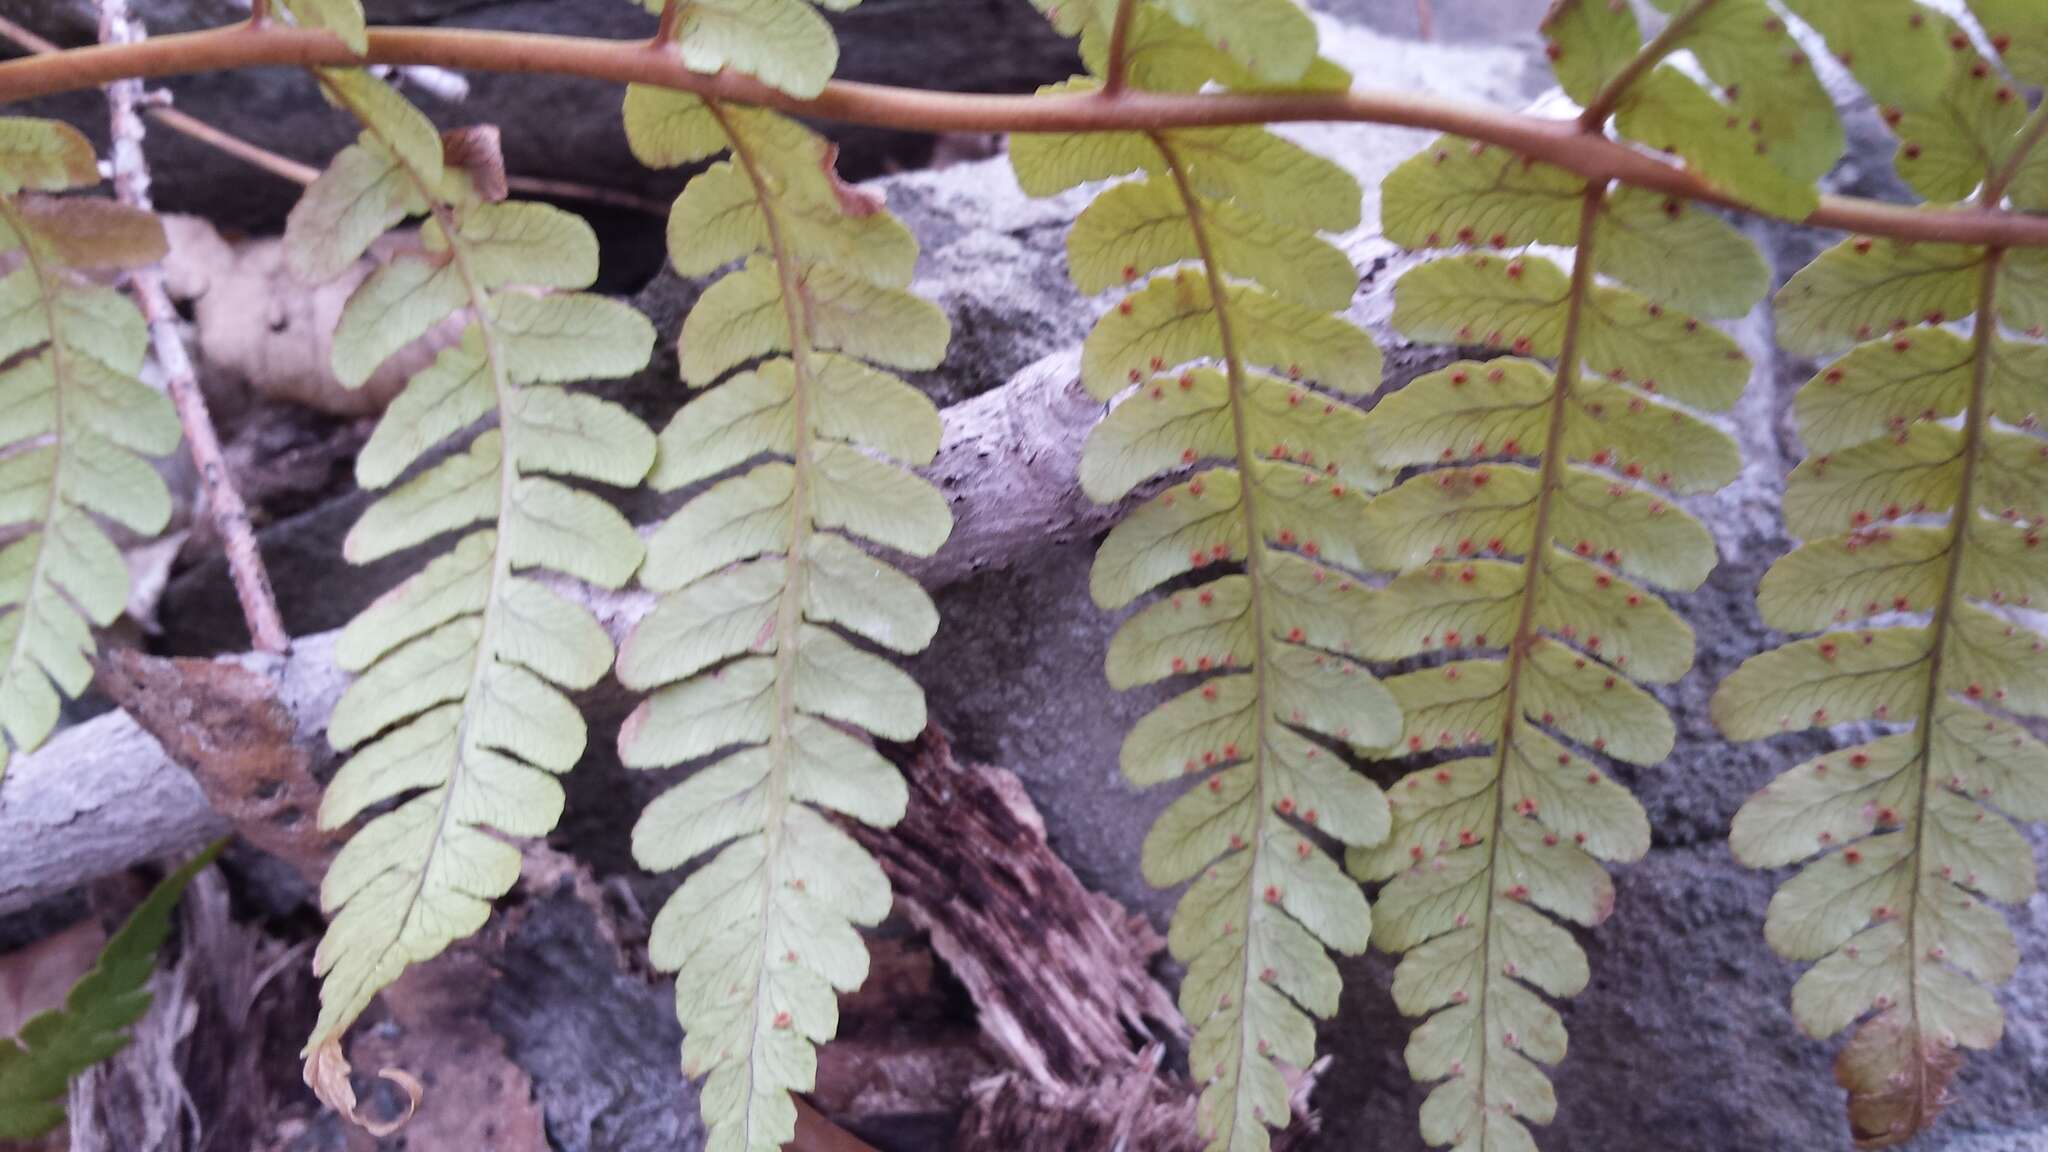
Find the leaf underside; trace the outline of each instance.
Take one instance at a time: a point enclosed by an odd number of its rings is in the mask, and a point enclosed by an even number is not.
[[[1614,911],[1614,886],[1603,864],[1640,860],[1651,843],[1647,815],[1608,765],[1657,766],[1673,749],[1675,724],[1647,687],[1677,682],[1694,660],[1692,629],[1657,594],[1698,589],[1717,561],[1713,538],[1677,501],[1726,486],[1742,466],[1736,445],[1711,415],[1733,407],[1751,372],[1741,349],[1708,321],[1745,316],[1769,289],[1768,266],[1742,234],[1700,207],[1626,188],[1611,189],[1496,147],[1444,137],[1396,170],[1383,185],[1382,224],[1388,237],[1410,248],[1464,248],[1409,271],[1396,286],[1394,326],[1413,339],[1487,348],[1490,354],[1418,378],[1365,417],[1367,451],[1382,468],[1414,470],[1367,509],[1364,530],[1396,577],[1369,600],[1364,657],[1414,668],[1386,682],[1402,712],[1402,733],[1375,754],[1420,761],[1389,790],[1392,832],[1382,844],[1348,853],[1350,871],[1377,885],[1374,943],[1401,956],[1392,987],[1397,1008],[1421,1020],[1405,1053],[1411,1076],[1433,1086],[1420,1115],[1424,1140],[1464,1152],[1526,1152],[1560,1107],[1545,1070],[1565,1057],[1568,1037],[1552,1001],[1579,994],[1590,980],[1587,957],[1566,926],[1595,927]],[[1758,133],[1784,146],[1743,159],[1686,128],[1679,153],[1706,178],[1768,209],[1801,214],[1839,143],[1830,108],[1818,125],[1800,118],[1807,91],[1778,92],[1723,43],[1730,30],[1706,19],[1682,40],[1721,88],[1711,92],[1667,66],[1651,67],[1620,93],[1606,93],[1643,50],[1632,9],[1598,0],[1560,0],[1543,26],[1561,83],[1582,104],[1608,94],[1623,136],[1653,144],[1676,122],[1755,108]],[[1571,269],[1528,251],[1535,245],[1576,249]],[[1728,9],[1765,19],[1761,4],[1731,3]]]
[[[492,199],[496,176],[453,133],[445,146],[425,118],[383,83],[353,70],[320,73],[322,91],[364,129],[308,190],[287,223],[287,256],[311,280],[350,268],[386,229],[421,216],[420,244],[375,269],[347,301],[334,337],[333,368],[345,385],[359,386],[388,358],[444,323],[461,331],[389,406],[356,462],[359,483],[388,491],[365,512],[343,543],[346,559],[360,564],[453,536],[428,563],[353,619],[337,645],[337,661],[357,676],[329,718],[329,742],[349,756],[325,794],[318,822],[330,830],[370,816],[329,867],[320,895],[331,922],[314,960],[322,982],[322,1013],[306,1049],[308,1081],[332,1107],[354,1114],[342,1037],[381,987],[478,929],[520,873],[518,839],[551,831],[564,803],[556,776],[573,767],[585,747],[585,725],[567,694],[596,684],[613,662],[611,641],[590,613],[535,577],[547,571],[606,588],[621,588],[639,566],[643,546],[625,519],[600,498],[563,480],[634,486],[654,460],[654,436],[622,407],[562,385],[631,374],[649,360],[652,325],[626,305],[579,291],[597,276],[597,241],[585,223],[550,206]]]
[[[145,538],[163,530],[171,513],[170,492],[147,457],[168,455],[180,443],[180,426],[168,398],[138,379],[150,342],[143,316],[127,298],[90,275],[147,265],[165,254],[164,232],[155,217],[106,200],[46,195],[94,186],[100,181],[91,145],[75,129],[54,120],[0,117],[0,267],[11,268],[0,280],[0,530],[8,542],[0,546],[0,780],[11,758],[39,747],[56,726],[63,699],[79,695],[92,681],[93,628],[111,625],[127,607],[130,575],[109,528]]]
[[[1797,869],[1772,898],[1764,931],[1775,952],[1809,966],[1793,989],[1792,1011],[1804,1031],[1820,1040],[1850,1032],[1835,1065],[1859,1148],[1901,1145],[1935,1124],[1967,1049],[1989,1049],[2002,1037],[2003,1015],[1991,990],[2011,977],[2020,960],[2013,934],[1992,905],[2023,903],[2037,887],[2031,848],[2012,821],[2048,819],[2048,751],[2026,724],[2048,713],[2046,640],[2016,610],[2048,590],[2038,537],[2048,447],[2035,432],[2048,349],[2037,340],[2048,310],[2038,254],[1855,237],[1823,253],[1779,294],[1779,335],[1792,352],[1832,357],[1800,391],[1794,411],[1811,455],[1787,480],[1786,526],[1805,543],[1773,565],[1758,594],[1765,624],[1799,638],[1751,659],[1719,685],[1711,710],[1723,734],[1738,740],[1855,724],[1844,745],[1798,764],[1749,799],[1735,817],[1730,846],[1748,867]],[[2014,200],[2025,199],[2028,158],[2012,156],[2025,105],[1953,22],[1928,11],[1923,26],[1939,43],[1932,51],[1883,22],[1841,29],[1864,37],[1877,58],[1915,59],[1930,82],[1888,90],[1859,70],[1900,137],[1899,174],[1929,200],[1971,197],[2006,162],[2021,170]],[[1971,5],[2022,80],[2037,63],[2044,28],[2035,5]]]
[[[1185,785],[1144,841],[1145,876],[1163,888],[1190,882],[1168,932],[1172,954],[1188,966],[1180,1007],[1197,1029],[1190,1065],[1205,1084],[1198,1113],[1199,1132],[1214,1150],[1263,1150],[1291,1115],[1284,1068],[1305,1069],[1316,1059],[1313,1019],[1335,1013],[1341,980],[1326,950],[1355,955],[1368,945],[1373,920],[1363,894],[1326,851],[1329,844],[1373,846],[1388,833],[1386,798],[1341,755],[1345,746],[1388,744],[1400,729],[1392,697],[1359,660],[1370,642],[1366,495],[1386,485],[1393,471],[1369,458],[1364,414],[1348,401],[1378,389],[1381,357],[1371,338],[1340,316],[1357,288],[1350,260],[1322,235],[1358,225],[1360,189],[1339,166],[1259,127],[1014,138],[1010,154],[1022,186],[1044,196],[1090,181],[1119,178],[1080,215],[1068,240],[1069,267],[1083,291],[1117,293],[1083,347],[1082,383],[1097,398],[1119,401],[1090,435],[1081,460],[1083,490],[1103,503],[1143,490],[1149,496],[1103,543],[1090,581],[1093,598],[1107,611],[1142,603],[1111,640],[1106,675],[1116,689],[1175,682],[1182,690],[1139,722],[1123,744],[1121,767],[1135,786]],[[1189,92],[1211,83],[1239,89],[1341,85],[1333,67],[1296,54],[1286,76],[1205,17],[1223,6],[1139,4],[1127,37],[1128,80],[1139,89]],[[1082,26],[1082,51],[1094,74],[1057,87],[1079,93],[1099,88],[1109,30],[1101,23]]]
[[[794,1138],[797,1094],[814,1087],[817,1047],[837,1031],[837,995],[860,987],[869,961],[857,929],[881,923],[892,903],[883,870],[830,816],[892,827],[908,804],[905,781],[870,741],[915,739],[927,721],[921,688],[876,651],[915,654],[935,635],[939,616],[926,592],[882,553],[929,557],[946,541],[953,520],[942,495],[908,469],[931,464],[941,439],[937,408],[891,370],[931,369],[942,360],[950,332],[944,313],[908,291],[918,248],[908,230],[867,193],[838,182],[828,142],[781,115],[638,86],[625,99],[626,133],[642,161],[660,168],[713,160],[676,199],[669,227],[670,259],[683,275],[704,276],[740,262],[708,288],[682,327],[680,357],[684,383],[702,391],[661,434],[652,486],[695,493],[653,536],[641,582],[662,598],[622,647],[617,671],[624,685],[649,694],[620,732],[621,759],[632,768],[697,767],[648,806],[634,832],[634,855],[643,868],[668,871],[701,860],[656,918],[649,947],[656,968],[675,972],[685,1075],[706,1077],[701,1103],[712,1149],[769,1150]]]

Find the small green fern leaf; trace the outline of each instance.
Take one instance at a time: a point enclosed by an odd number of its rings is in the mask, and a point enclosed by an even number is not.
[[[1739,317],[1761,300],[1769,281],[1761,256],[1731,227],[1692,206],[1604,186],[1497,149],[1447,137],[1403,165],[1385,183],[1382,210],[1387,235],[1411,247],[1485,247],[1416,267],[1396,284],[1394,325],[1412,338],[1493,347],[1508,356],[1453,364],[1384,399],[1363,419],[1366,452],[1383,469],[1427,468],[1371,502],[1363,526],[1376,564],[1402,573],[1366,601],[1357,654],[1373,661],[1439,660],[1387,682],[1403,714],[1403,731],[1382,753],[1430,758],[1391,790],[1392,833],[1383,844],[1350,852],[1351,871],[1380,885],[1373,939],[1401,957],[1392,989],[1399,1010],[1425,1019],[1406,1050],[1411,1075],[1435,1086],[1421,1111],[1424,1140],[1468,1152],[1521,1152],[1535,1147],[1528,1125],[1550,1123],[1559,1105],[1543,1069],[1566,1055],[1564,1023],[1545,998],[1576,996],[1590,978],[1585,953],[1552,917],[1590,928],[1611,914],[1615,892],[1602,863],[1635,861],[1649,849],[1649,821],[1637,801],[1602,768],[1605,760],[1653,766],[1672,751],[1676,726],[1642,684],[1671,684],[1691,667],[1695,643],[1688,625],[1649,589],[1697,589],[1717,561],[1712,537],[1671,498],[1720,489],[1741,469],[1734,441],[1685,407],[1724,411],[1741,395],[1750,367],[1731,339],[1694,317]],[[1580,99],[1591,99],[1635,59],[1637,34],[1627,6],[1563,2],[1546,25],[1562,80]],[[1573,272],[1522,250],[1533,243],[1577,247]]]
[[[45,1012],[27,1021],[15,1037],[0,1036],[0,1140],[29,1141],[55,1130],[65,1119],[65,1095],[72,1079],[124,1049],[129,1043],[128,1029],[142,1018],[153,1001],[146,985],[156,965],[157,953],[170,933],[172,914],[189,883],[214,861],[226,844],[223,839],[160,881],[106,944],[94,966],[70,989],[63,1007]]]
[[[366,21],[360,0],[280,0],[279,6],[296,26],[330,32],[357,54],[366,53],[368,46]]]
[[[1356,225],[1360,190],[1343,169],[1260,128],[1015,138],[1011,159],[1026,190],[1045,195],[1091,180],[1141,175],[1108,188],[1079,217],[1068,240],[1069,264],[1082,291],[1127,290],[1083,347],[1082,384],[1104,401],[1124,396],[1087,440],[1080,471],[1084,488],[1097,502],[1116,502],[1163,472],[1186,475],[1136,509],[1103,543],[1090,582],[1096,603],[1113,611],[1171,585],[1122,624],[1107,653],[1108,681],[1121,690],[1195,675],[1202,679],[1140,721],[1121,750],[1123,772],[1137,786],[1193,782],[1151,830],[1142,853],[1147,880],[1164,887],[1193,881],[1173,917],[1168,945],[1189,968],[1180,1004],[1197,1029],[1190,1064],[1207,1085],[1198,1111],[1201,1133],[1218,1152],[1268,1148],[1270,1127],[1288,1123],[1288,1092],[1280,1069],[1314,1062],[1313,1017],[1333,1014],[1341,982],[1325,948],[1352,955],[1368,944],[1372,917],[1363,895],[1328,856],[1318,832],[1344,845],[1371,846],[1387,835],[1387,804],[1378,789],[1346,766],[1336,747],[1391,741],[1400,724],[1391,696],[1353,656],[1364,639],[1368,542],[1359,530],[1366,493],[1384,486],[1392,473],[1366,456],[1365,416],[1341,397],[1370,394],[1380,383],[1380,353],[1367,335],[1332,313],[1349,305],[1357,280],[1348,258],[1318,234]],[[1137,6],[1129,36],[1132,83],[1171,90],[1270,83],[1253,56],[1221,56],[1202,33],[1222,39],[1221,25],[1190,17],[1200,5]],[[1103,29],[1084,31],[1084,58],[1101,70]],[[1303,60],[1295,73],[1307,87],[1325,83],[1325,70]],[[1082,78],[1062,89],[1091,91],[1098,81]]]
[[[163,530],[171,511],[170,493],[145,456],[161,456],[177,448],[181,429],[168,399],[138,379],[150,341],[142,316],[125,297],[83,275],[151,264],[165,253],[164,235],[156,218],[110,202],[37,195],[96,185],[99,178],[91,146],[74,129],[55,121],[0,117],[0,254],[16,264],[0,282],[0,469],[0,526],[21,529],[0,552],[0,775],[12,756],[39,747],[57,724],[62,698],[79,695],[92,680],[93,628],[109,625],[127,608],[128,567],[99,520],[145,536]]]
[[[610,669],[612,644],[588,612],[527,575],[542,568],[607,588],[621,588],[639,566],[643,547],[625,519],[601,500],[552,477],[633,486],[654,460],[654,436],[623,408],[560,384],[628,375],[648,362],[654,331],[634,310],[578,291],[597,275],[597,240],[584,223],[549,206],[486,200],[470,170],[447,161],[428,121],[382,83],[356,71],[322,72],[322,90],[365,129],[308,191],[287,222],[286,247],[293,266],[314,277],[350,266],[385,229],[408,217],[425,216],[419,247],[376,269],[348,300],[335,335],[333,366],[345,384],[360,385],[387,358],[454,315],[464,322],[461,338],[415,376],[387,411],[357,461],[360,484],[391,490],[364,513],[343,544],[347,560],[363,564],[456,532],[458,541],[351,621],[337,647],[337,660],[358,677],[336,706],[327,731],[336,750],[354,753],[331,783],[319,814],[322,828],[337,828],[395,801],[345,845],[325,876],[321,896],[331,924],[314,961],[322,980],[322,1013],[306,1049],[308,1080],[331,1106],[353,1113],[342,1037],[381,987],[479,928],[519,874],[520,851],[501,837],[543,836],[558,820],[564,797],[554,776],[573,767],[585,747],[584,723],[565,693],[591,686]],[[496,424],[445,455],[438,450],[486,419]]]
[[[914,238],[867,193],[839,183],[829,142],[778,114],[636,86],[626,95],[625,125],[636,156],[662,168],[731,155],[697,174],[674,204],[669,231],[671,261],[684,275],[702,275],[742,262],[708,289],[683,324],[680,361],[685,383],[706,390],[662,432],[652,485],[665,492],[708,483],[654,534],[641,582],[663,597],[622,648],[617,671],[626,686],[652,693],[623,726],[619,749],[627,766],[656,769],[710,757],[712,761],[650,804],[633,833],[635,858],[647,869],[674,870],[710,853],[657,916],[649,948],[657,968],[677,972],[685,1074],[707,1077],[701,1102],[713,1149],[767,1152],[795,1136],[795,1093],[812,1090],[817,1047],[837,1031],[837,996],[863,984],[869,959],[856,929],[880,923],[892,901],[881,867],[822,812],[888,828],[903,815],[908,795],[899,773],[856,731],[895,742],[915,738],[927,722],[923,693],[906,674],[853,641],[906,655],[924,649],[938,628],[937,608],[913,579],[857,542],[916,557],[933,555],[951,533],[951,513],[936,488],[905,469],[930,464],[940,444],[940,420],[932,401],[885,369],[930,369],[942,360],[950,332],[943,312],[907,291],[918,251]]]

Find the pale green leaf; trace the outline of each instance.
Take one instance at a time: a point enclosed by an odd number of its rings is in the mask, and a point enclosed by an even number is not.
[[[1976,310],[1984,252],[1967,247],[1856,238],[1833,247],[1795,276],[1777,297],[1778,339],[1787,350],[1804,356],[1832,353],[1896,329],[1958,318]]]
[[[1602,0],[1560,0],[1547,13],[1540,28],[1549,45],[1552,67],[1566,93],[1582,106],[1588,104],[1633,61],[1642,47],[1642,34],[1631,6]]]

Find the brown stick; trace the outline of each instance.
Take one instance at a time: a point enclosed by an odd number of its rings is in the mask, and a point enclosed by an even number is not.
[[[469,70],[566,75],[661,86],[737,103],[760,105],[810,117],[931,132],[1089,132],[1313,121],[1367,122],[1439,131],[1494,144],[1596,181],[1615,181],[1678,198],[1755,212],[1692,173],[1636,148],[1580,131],[1578,124],[1418,94],[1361,89],[1340,93],[1238,94],[1091,93],[1044,97],[943,93],[837,81],[815,99],[799,99],[733,72],[710,75],[691,71],[675,54],[650,48],[649,42],[461,29],[372,28],[367,55],[359,57],[327,33],[268,25],[216,29],[0,62],[0,103],[92,87],[127,77],[163,77],[264,65],[314,67],[373,63],[430,65]],[[1897,239],[2019,248],[2048,247],[2048,218],[1977,207],[1929,211],[1856,198],[1827,196],[1805,224]]]
[[[176,328],[177,314],[166,292],[161,270],[150,268],[134,271],[130,281],[150,332],[153,347],[200,478],[213,522],[223,541],[230,573],[255,650],[282,654],[290,644],[246,509],[227,465],[188,354]],[[149,174],[143,152],[144,129],[138,110],[144,96],[141,80],[125,79],[107,85],[111,119],[110,161],[117,198],[140,211],[152,211]],[[138,43],[146,33],[128,11],[126,0],[101,0],[101,39],[116,44]]]

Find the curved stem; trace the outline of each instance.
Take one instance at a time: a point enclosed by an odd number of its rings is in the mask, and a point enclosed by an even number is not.
[[[1977,517],[1976,486],[1979,462],[1988,421],[1988,391],[1998,325],[1996,286],[2004,252],[1995,249],[1988,253],[1983,266],[1978,313],[1975,319],[1973,372],[1963,425],[1962,461],[1940,602],[1935,607],[1929,633],[1927,688],[1918,720],[1920,785],[1912,818],[1914,838],[1912,880],[1905,910],[1908,966],[1907,1017],[1912,1023],[1914,1044],[1920,1044],[1920,967],[1926,957],[1919,940],[1919,911],[1925,872],[1926,830],[1935,784],[1932,760],[1937,711],[1947,693],[1943,681],[1944,654],[1961,594],[1961,583],[1970,530]],[[1920,1082],[1914,1094],[1915,1113],[1907,1132],[1922,1132],[1929,1120],[1917,1113],[1925,1101],[1926,1061],[1915,1058],[1912,1069]]]
[[[1487,1015],[1487,991],[1497,972],[1490,958],[1491,931],[1501,894],[1495,880],[1506,821],[1506,786],[1520,704],[1519,699],[1524,662],[1541,638],[1535,624],[1541,581],[1552,550],[1550,522],[1554,495],[1561,485],[1565,466],[1564,432],[1572,391],[1579,378],[1579,344],[1585,304],[1594,284],[1594,243],[1605,190],[1597,186],[1588,190],[1583,201],[1566,322],[1548,416],[1532,540],[1527,558],[1516,627],[1508,649],[1502,726],[1496,750],[1492,824],[1487,840],[1488,862],[1485,872],[1488,888],[1478,950],[1482,970],[1475,1014],[1481,1037],[1479,1068],[1474,1071],[1476,1100],[1482,1112],[1487,1106],[1486,1084],[1490,1034]]]
[[[2003,163],[1989,177],[1980,196],[1980,202],[1987,211],[1997,211],[2008,188],[2018,176],[2033,150],[2048,132],[2048,99],[2044,99],[2041,105],[2037,107],[2015,140],[2012,151]]]
[[[1263,829],[1268,814],[1267,729],[1272,717],[1268,677],[1271,637],[1265,624],[1263,569],[1265,541],[1258,514],[1255,473],[1256,455],[1246,417],[1245,374],[1227,304],[1227,286],[1213,249],[1201,203],[1194,191],[1185,165],[1164,135],[1154,134],[1152,139],[1168,169],[1187,214],[1215,314],[1222,357],[1225,364],[1237,468],[1240,475],[1240,508],[1246,541],[1245,574],[1251,588],[1249,614],[1253,645],[1253,706],[1256,718],[1252,730],[1253,801],[1258,818],[1246,849],[1252,853],[1251,867],[1247,870],[1245,932],[1236,997],[1239,1005],[1237,1080],[1241,1090],[1249,1061],[1259,1058],[1246,1025],[1257,978],[1253,966],[1250,937],[1260,901],[1259,856],[1265,847]],[[1265,1118],[1270,1122],[1284,1122],[1284,1118]]]
[[[1114,98],[1124,89],[1128,70],[1128,41],[1136,10],[1137,0],[1120,0],[1113,22],[1102,94],[1106,98]]]
[[[923,131],[994,132],[1146,131],[1185,127],[1321,121],[1374,123],[1438,131],[1497,145],[1598,182],[1615,181],[1678,198],[1754,212],[1654,155],[1581,131],[1578,124],[1412,93],[1360,90],[1338,93],[1235,94],[1097,93],[1041,97],[941,93],[836,81],[815,99],[798,99],[741,75],[693,73],[673,53],[648,51],[646,42],[458,29],[371,29],[368,54],[359,58],[328,34],[268,25],[244,26],[153,38],[140,44],[90,47],[0,62],[0,103],[96,86],[127,76],[162,77],[266,65],[347,66],[367,63],[426,64],[469,70],[567,75],[672,88],[712,99],[770,107],[801,116]],[[2048,247],[2048,218],[1976,209],[1929,211],[1853,198],[1826,197],[1805,224],[1896,239],[2021,248]]]
[[[1591,133],[1603,132],[1607,120],[1635,83],[1677,49],[1680,42],[1701,16],[1714,7],[1718,0],[1698,0],[1692,6],[1671,18],[1657,36],[1647,43],[1621,71],[1604,85],[1584,111],[1579,121],[1582,128]]]

